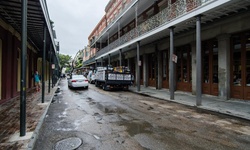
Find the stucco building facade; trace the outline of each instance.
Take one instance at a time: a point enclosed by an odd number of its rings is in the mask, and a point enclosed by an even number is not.
[[[231,99],[250,100],[250,19],[250,6],[249,1],[245,0],[160,0],[153,1],[133,0],[128,2],[125,8],[117,15],[112,20],[104,29],[94,36],[95,38],[90,43],[91,48],[97,49],[93,62],[97,65],[103,65],[112,64],[113,66],[124,65],[129,66],[136,77],[136,83],[139,91],[141,86],[151,86],[157,89],[165,88],[173,93],[177,91],[189,92],[196,96],[207,95],[217,96],[222,99]],[[110,1],[106,8],[113,8]],[[92,33],[88,39],[93,39]],[[116,4],[123,0],[116,0]],[[101,19],[105,18],[108,23],[108,16]]]

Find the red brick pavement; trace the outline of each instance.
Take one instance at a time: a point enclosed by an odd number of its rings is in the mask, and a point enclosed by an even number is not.
[[[18,98],[14,98],[9,101],[5,103],[0,105],[0,150],[12,150],[27,149],[28,147],[28,143],[29,143],[31,139],[12,142],[11,143],[10,138],[15,134],[20,134],[20,97],[16,97]],[[47,89],[46,91],[45,97],[47,97],[45,102],[49,102],[47,104],[41,105],[41,92],[36,92],[34,88],[28,92],[27,91],[26,102],[26,133],[30,132],[34,132],[39,121],[45,112],[50,102],[49,100],[52,99],[54,91],[53,93],[52,91],[56,88],[52,89],[50,93],[47,93]]]

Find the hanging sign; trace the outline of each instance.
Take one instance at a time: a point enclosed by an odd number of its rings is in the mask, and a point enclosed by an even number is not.
[[[138,61],[138,66],[141,66],[141,61]]]
[[[52,64],[51,67],[53,69],[55,69],[55,64]]]
[[[174,54],[172,54],[172,61],[176,63],[177,63],[178,56]]]

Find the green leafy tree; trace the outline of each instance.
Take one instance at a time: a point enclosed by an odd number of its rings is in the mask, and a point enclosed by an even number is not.
[[[72,64],[71,63],[72,57],[68,55],[60,54],[59,55],[60,66],[63,68],[66,68],[66,70],[70,70]]]

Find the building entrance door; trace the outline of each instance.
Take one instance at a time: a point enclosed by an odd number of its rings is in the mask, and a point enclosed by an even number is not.
[[[165,88],[169,88],[169,51],[167,50],[165,51],[163,51],[162,60],[163,60],[162,64],[164,65],[162,65],[163,69],[162,67],[163,77],[163,83],[162,87]]]
[[[202,70],[203,83],[202,86],[202,93],[205,94],[213,95],[218,96],[218,42],[215,40],[210,40],[202,42]]]
[[[155,53],[152,53],[148,55],[148,66],[149,64],[148,70],[149,68],[148,75],[148,79],[149,77],[148,81],[148,85],[151,86],[156,87],[156,77],[155,79],[156,71],[155,67],[156,65],[156,57]]]
[[[250,100],[250,31],[247,32],[238,34],[232,36],[231,41],[231,64],[232,62],[231,69],[231,97],[234,98]]]
[[[190,92],[192,91],[192,87],[191,80],[192,82],[191,75],[192,71],[191,66],[191,47],[190,45],[187,45],[183,46],[176,48],[177,60],[178,58],[177,62],[176,66],[177,66],[176,70],[177,76],[177,90],[185,91]]]

